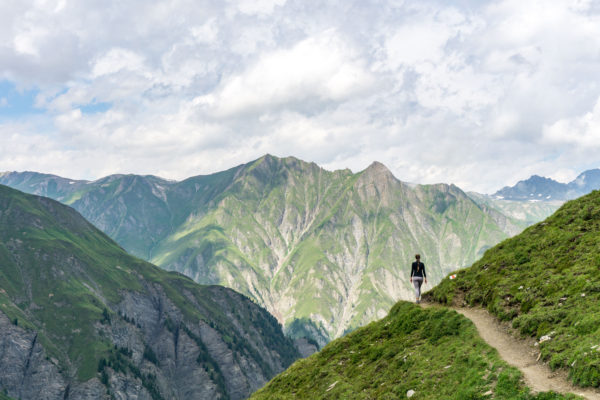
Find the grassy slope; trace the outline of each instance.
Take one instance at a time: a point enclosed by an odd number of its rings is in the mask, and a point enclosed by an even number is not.
[[[522,383],[519,371],[503,362],[495,351],[478,336],[475,328],[469,320],[452,311],[440,308],[423,309],[410,303],[398,302],[386,318],[372,323],[330,343],[320,352],[306,359],[298,361],[253,395],[250,399],[392,399],[405,398],[409,389],[417,392],[411,399],[489,399],[490,390],[495,399],[567,399],[576,397],[544,393],[532,397]]]
[[[568,202],[544,222],[534,225],[516,237],[505,241],[490,250],[471,267],[458,272],[455,280],[446,279],[426,296],[443,303],[462,302],[485,307],[500,319],[512,321],[512,325],[524,335],[539,338],[547,334],[552,338],[539,344],[543,360],[547,361],[553,369],[562,368],[568,370],[570,379],[577,385],[600,387],[600,191],[596,191],[581,198]]]
[[[103,320],[103,311],[120,301],[122,291],[146,291],[150,285],[160,286],[189,322],[203,320],[211,323],[225,337],[237,336],[236,329],[222,311],[216,297],[229,298],[215,293],[215,287],[201,286],[181,274],[166,271],[129,255],[108,237],[89,224],[73,210],[49,199],[27,195],[0,184],[0,301],[0,310],[21,326],[39,332],[42,343],[50,355],[58,359],[62,368],[76,371],[79,380],[86,380],[96,375],[98,361],[109,353],[113,345],[98,335],[94,325]],[[246,326],[256,324],[267,330],[277,326],[276,320],[255,306],[255,312],[239,313],[237,322]],[[292,347],[283,337],[274,333],[268,339],[274,347]],[[201,308],[196,308],[185,295],[190,292]],[[290,362],[296,357],[293,351],[282,356]],[[229,308],[237,306],[233,302]]]

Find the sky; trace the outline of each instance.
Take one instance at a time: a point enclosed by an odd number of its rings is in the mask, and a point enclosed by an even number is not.
[[[327,169],[363,170],[374,160],[384,163],[399,180],[417,183],[453,183],[466,190],[490,193],[536,174],[567,182],[585,170],[600,167],[600,0],[455,1],[349,0],[189,0],[156,1],[142,0],[3,0],[0,4],[0,171],[27,170],[50,173],[76,179],[96,179],[112,173],[152,174],[173,180],[223,170],[258,158],[267,153],[313,161]]]

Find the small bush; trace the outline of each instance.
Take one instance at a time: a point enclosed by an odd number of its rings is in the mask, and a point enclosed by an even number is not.
[[[146,345],[145,346],[143,354],[143,358],[156,365],[158,365],[158,359],[156,355],[150,346]]]

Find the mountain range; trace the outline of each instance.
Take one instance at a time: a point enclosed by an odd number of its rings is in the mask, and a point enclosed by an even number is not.
[[[577,176],[577,178],[568,183],[561,183],[549,178],[534,175],[526,180],[519,181],[517,184],[511,187],[505,187],[494,193],[493,197],[500,199],[523,201],[552,201],[556,200],[561,201],[571,200],[589,193],[593,190],[600,189],[600,169],[592,169],[584,172]]]
[[[423,255],[431,283],[435,284],[450,271],[469,265],[495,244],[551,214],[562,204],[562,200],[530,202],[464,192],[453,184],[415,185],[400,181],[382,164],[375,162],[364,171],[353,173],[349,170],[330,171],[292,157],[282,158],[267,155],[257,160],[215,174],[192,177],[179,182],[151,176],[129,175],[112,175],[93,181],[76,180],[32,172],[1,173],[0,182],[26,192],[50,197],[73,207],[130,253],[168,270],[178,271],[203,284],[218,284],[232,288],[252,298],[274,315],[284,326],[289,337],[309,337],[320,346],[352,329],[384,316],[396,300],[412,298],[407,266],[417,251]],[[596,169],[582,174],[569,186],[584,191],[596,185]]]
[[[286,337],[275,318],[248,298],[229,289],[217,286],[201,286],[179,273],[166,271],[130,255],[71,208],[45,197],[34,196],[0,185],[0,372],[0,392],[15,399],[243,399],[300,356],[292,341]]]
[[[312,337],[320,346],[352,329],[384,316],[397,299],[412,297],[408,266],[415,253],[420,251],[426,264],[430,283],[435,284],[448,272],[470,264],[496,243],[521,231],[527,225],[483,204],[478,204],[455,185],[411,185],[396,179],[384,165],[376,162],[363,171],[354,174],[349,170],[330,171],[292,157],[279,158],[268,155],[254,161],[216,174],[192,177],[177,183],[152,176],[114,175],[91,182],[35,173],[4,173],[0,182],[27,192],[51,197],[71,206],[130,252],[168,270],[178,271],[203,284],[220,284],[234,289],[252,298],[265,307],[282,323],[290,337]]]
[[[31,172],[1,174],[1,181],[58,199],[84,212],[89,219],[145,258],[165,261],[161,267],[184,272],[199,281],[228,284],[269,308],[285,326],[289,336],[315,338],[293,342],[285,337],[276,319],[243,295],[219,286],[202,286],[178,272],[168,272],[131,256],[74,210],[45,197],[33,196],[0,185],[0,371],[0,398],[47,399],[136,398],[142,399],[191,398],[243,399],[300,356],[297,347],[307,356],[313,343],[319,345],[383,315],[381,304],[394,304],[392,295],[407,280],[396,259],[410,259],[415,248],[438,265],[427,264],[431,281],[482,256],[472,267],[458,271],[453,280],[446,278],[425,298],[445,304],[482,306],[526,336],[537,337],[541,359],[555,369],[565,369],[575,385],[600,386],[597,352],[598,317],[593,305],[598,303],[598,191],[563,205],[554,215],[511,239],[504,240],[561,204],[561,200],[529,202],[463,192],[454,185],[417,185],[400,182],[379,162],[356,174],[346,170],[331,172],[296,159],[267,156],[227,171],[177,182],[151,176],[113,175],[91,183]],[[324,351],[292,366],[255,395],[259,398],[285,398],[302,394],[316,398],[405,396],[416,391],[419,398],[477,398],[564,399],[573,397],[550,394],[530,395],[515,370],[503,364],[462,317],[445,310],[424,310],[400,301],[386,317],[331,343]],[[461,252],[457,265],[442,269],[440,260],[453,260],[454,251]],[[464,382],[447,393],[443,390],[448,381]],[[587,172],[579,182],[593,182]],[[330,323],[322,316],[329,310]]]
[[[577,393],[579,387],[600,388],[600,258],[597,253],[600,240],[600,191],[594,191],[588,195],[566,203],[550,217],[528,228],[523,232],[494,246],[470,267],[456,271],[423,296],[425,303],[422,307],[402,301],[396,303],[387,316],[331,342],[320,352],[306,359],[299,360],[252,396],[252,400],[309,398],[314,399],[392,399],[405,398],[428,399],[450,399],[573,400],[582,398],[573,394],[549,392],[532,393],[525,385],[521,373],[498,358],[498,352],[483,342],[472,323],[448,307],[476,309],[484,308],[501,323],[492,323],[489,328],[508,333],[509,340],[503,346],[517,342],[531,348],[540,363],[548,365],[552,371],[550,375],[564,376],[574,385],[571,390]],[[598,398],[599,391],[591,389],[584,398]],[[569,386],[562,386],[561,391],[569,392]],[[531,369],[534,365],[528,364],[522,369]]]

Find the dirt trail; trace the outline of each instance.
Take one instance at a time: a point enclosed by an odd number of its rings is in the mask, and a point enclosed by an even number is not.
[[[508,326],[502,324],[485,310],[478,308],[463,308],[453,307],[454,310],[468,318],[474,323],[480,335],[490,346],[494,347],[506,362],[522,371],[526,385],[536,392],[554,391],[560,393],[573,393],[590,400],[600,400],[600,391],[592,388],[580,388],[572,385],[567,379],[566,372],[553,372],[547,365],[536,362],[540,351],[534,345],[534,339],[525,340],[515,337]],[[432,305],[424,304],[424,308]]]

